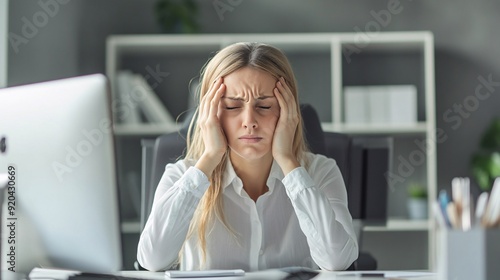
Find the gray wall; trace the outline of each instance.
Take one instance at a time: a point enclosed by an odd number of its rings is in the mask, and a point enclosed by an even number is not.
[[[400,31],[429,30],[434,33],[435,39],[437,126],[445,131],[447,140],[437,145],[438,173],[438,186],[448,187],[453,176],[470,176],[469,159],[476,148],[481,134],[493,116],[499,117],[500,87],[495,84],[489,97],[476,103],[474,97],[476,87],[480,84],[479,77],[489,78],[495,82],[500,81],[500,18],[500,1],[488,0],[422,0],[418,1],[405,0],[398,2],[401,10],[398,14],[393,14],[381,31]],[[9,31],[20,36],[28,37],[16,48],[10,43],[8,59],[8,85],[16,85],[105,71],[105,39],[109,34],[122,34],[159,33],[152,10],[155,0],[41,0],[45,3],[69,2],[51,7],[52,13],[45,22],[42,14],[44,10],[37,1],[11,0],[9,8]],[[365,26],[374,20],[373,15],[387,9],[392,0],[379,1],[313,0],[251,0],[197,0],[200,8],[199,21],[202,26],[202,33],[280,33],[303,32],[355,32],[358,28],[365,31]],[[381,262],[381,268],[413,268],[426,266],[425,254],[423,258],[409,260],[405,258],[400,266]],[[367,249],[384,252],[389,239],[381,240],[380,236],[373,234],[367,236]],[[223,14],[217,13],[213,3],[232,5]],[[469,109],[460,113],[452,111],[459,105]],[[28,29],[29,25],[37,22],[36,31]],[[135,256],[133,252],[128,254],[132,261]],[[23,28],[29,33],[23,36]],[[380,260],[395,260],[391,257]]]
[[[36,1],[9,1],[9,47],[8,86],[74,76],[79,74],[78,54],[81,46],[81,41],[77,27],[81,18],[85,16],[79,12],[84,1],[71,1],[66,4],[60,4],[56,1],[39,1],[45,3],[56,3],[56,5],[48,5],[44,8]],[[69,0],[58,0],[64,2]]]
[[[399,1],[401,12],[393,14],[381,31],[431,30],[435,36],[437,126],[445,131],[448,138],[445,142],[438,144],[438,186],[447,187],[453,176],[470,176],[469,161],[471,155],[476,149],[480,135],[493,116],[500,116],[500,110],[494,108],[500,103],[498,92],[500,87],[494,86],[492,95],[485,100],[474,105],[473,96],[480,76],[500,82],[500,16],[500,1],[488,0],[470,1],[466,0],[416,1]],[[153,0],[73,0],[59,6],[59,11],[25,44],[20,45],[17,54],[11,45],[9,49],[9,85],[13,85],[105,71],[105,37],[112,34],[158,33],[159,29],[152,14]],[[232,0],[208,1],[198,0],[200,7],[199,21],[202,26],[202,33],[251,33],[294,32],[356,32],[356,27],[364,31],[366,24],[374,20],[372,14],[387,9],[389,1],[340,1],[318,0],[311,1],[291,0],[268,1],[264,0]],[[9,31],[22,35],[23,17],[32,21],[34,14],[42,9],[36,1],[10,1],[9,14]],[[233,4],[228,11],[218,14],[213,3]],[[456,105],[464,104],[470,110],[461,113],[453,111]],[[447,120],[444,115],[448,110],[452,110]]]

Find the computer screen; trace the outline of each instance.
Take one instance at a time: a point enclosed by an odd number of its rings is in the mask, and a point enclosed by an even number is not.
[[[110,105],[111,101],[106,78],[99,74],[0,89],[0,137],[3,143],[0,155],[0,174],[8,173],[8,188],[5,194],[2,222],[2,270],[27,273],[34,267],[61,268],[92,272],[111,272],[120,270],[122,266],[119,211]]]

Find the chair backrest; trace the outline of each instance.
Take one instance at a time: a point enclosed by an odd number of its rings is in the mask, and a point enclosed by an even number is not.
[[[179,131],[165,134],[156,138],[152,144],[149,142],[145,141],[143,145],[143,160],[141,200],[140,227],[141,225],[141,232],[151,211],[152,206],[156,189],[165,170],[165,166],[169,163],[174,163],[184,155],[186,148],[186,140],[189,124],[194,114],[194,109],[188,113]],[[144,166],[149,166],[151,170],[146,170]]]
[[[345,134],[333,132],[324,132],[321,126],[321,122],[315,109],[310,104],[301,104],[300,108],[303,121],[304,135],[308,144],[309,148],[313,153],[325,155],[327,157],[335,159],[343,177],[346,186],[348,186],[349,178],[351,143],[352,142],[351,137]]]
[[[311,152],[324,155],[335,160],[343,177],[348,193],[348,202],[349,210],[352,211],[361,207],[362,199],[360,192],[353,192],[350,186],[350,177],[355,176],[355,181],[359,176],[359,174],[353,174],[351,166],[351,154],[353,150],[352,137],[346,134],[334,132],[325,132],[323,131],[319,117],[315,109],[310,104],[301,104],[301,112],[303,120],[304,131],[305,137]],[[361,218],[358,214],[356,218]]]

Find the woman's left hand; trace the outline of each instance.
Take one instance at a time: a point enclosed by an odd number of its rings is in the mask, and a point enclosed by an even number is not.
[[[274,88],[274,94],[278,101],[280,108],[280,116],[277,123],[274,134],[272,148],[272,153],[274,158],[282,169],[285,175],[300,165],[293,151],[293,146],[295,134],[299,121],[299,113],[297,109],[297,105],[291,91],[283,77],[281,77],[276,84],[276,88]]]

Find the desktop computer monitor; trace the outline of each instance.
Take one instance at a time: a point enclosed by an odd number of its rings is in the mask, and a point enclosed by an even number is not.
[[[114,146],[112,129],[108,83],[102,74],[91,75],[41,83],[0,89],[0,137],[2,144],[0,155],[0,173],[9,173],[9,188],[5,194],[2,222],[2,270],[27,273],[34,267],[50,267],[92,272],[112,272],[120,270],[122,266],[119,211],[115,166]]]

